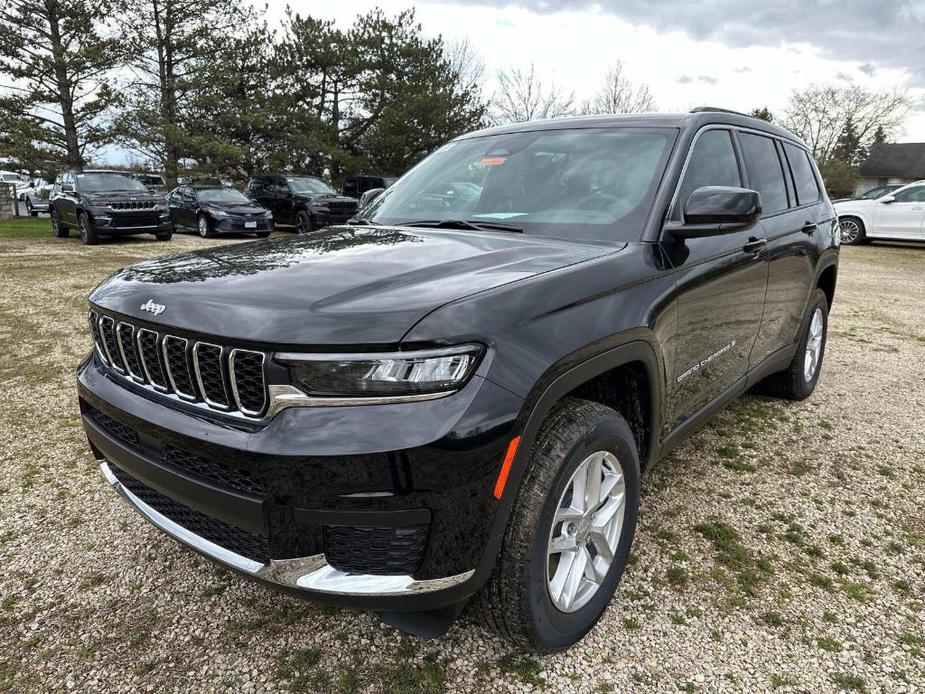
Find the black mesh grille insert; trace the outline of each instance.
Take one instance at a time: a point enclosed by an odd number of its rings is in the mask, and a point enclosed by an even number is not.
[[[221,362],[222,351],[220,347],[204,343],[197,343],[195,359],[197,364],[200,381],[204,396],[210,401],[224,407],[228,406],[229,402],[224,383]]]
[[[140,356],[148,378],[152,384],[165,391],[168,387],[165,375],[162,368],[158,346],[158,335],[150,330],[142,329],[138,331],[138,343],[140,347]]]
[[[236,389],[239,405],[242,409],[254,414],[261,414],[265,408],[266,400],[266,392],[264,380],[263,362],[264,358],[262,353],[242,350],[236,350],[233,355],[233,380]]]
[[[129,324],[119,323],[117,327],[116,334],[118,340],[122,348],[125,364],[130,374],[134,376],[140,380],[144,380],[141,365],[138,359],[134,338],[134,328]]]
[[[331,566],[343,572],[382,575],[413,575],[422,561],[428,532],[427,526],[417,526],[402,528],[324,526],[324,547],[326,559]]]
[[[221,463],[193,454],[165,443],[162,449],[161,463],[167,467],[214,484],[220,488],[258,498],[262,498],[264,490],[262,482],[254,477],[249,471],[231,467]]]
[[[91,333],[95,344],[98,348],[105,358],[105,353],[99,326],[99,317],[97,313],[91,310],[88,315],[88,317]]]
[[[112,364],[117,370],[124,372],[125,368],[117,343],[115,333],[115,324],[112,318],[104,316],[100,322],[100,329],[107,353]]]
[[[115,476],[125,488],[154,510],[199,536],[231,551],[256,561],[265,562],[269,560],[269,546],[267,537],[251,533],[198,512],[148,487],[111,463],[110,468]]]
[[[169,336],[165,336],[163,343],[167,365],[174,382],[175,390],[179,393],[194,398],[196,393],[193,383],[186,352],[186,340]]]
[[[87,405],[86,411],[95,423],[107,433],[115,438],[134,445],[138,445],[139,441],[137,433],[133,428],[118,421],[91,406]]]

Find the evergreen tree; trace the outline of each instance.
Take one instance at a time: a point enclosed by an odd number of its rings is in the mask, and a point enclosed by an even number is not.
[[[773,115],[767,107],[762,107],[753,109],[749,114],[751,116],[765,121],[769,123],[773,123],[774,119]]]
[[[848,117],[843,127],[832,153],[833,158],[843,161],[852,166],[857,166],[866,156],[866,148],[863,144],[854,123],[852,118]]]
[[[871,144],[874,145],[884,144],[887,143],[887,135],[882,125],[878,125],[876,130],[873,136]]]
[[[101,25],[111,9],[108,0],[5,0],[0,10],[0,76],[7,78],[6,92],[0,99],[0,123],[7,132],[7,153],[33,169],[45,170],[60,164],[75,167],[82,166],[95,150],[111,141],[111,133],[105,122],[107,113],[119,100],[106,78],[118,62],[115,40],[102,34]]]

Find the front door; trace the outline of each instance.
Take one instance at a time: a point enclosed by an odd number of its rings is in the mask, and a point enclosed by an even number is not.
[[[893,196],[893,202],[877,202],[874,213],[875,235],[889,238],[918,240],[922,238],[925,219],[925,185],[918,185],[909,187],[896,192]]]
[[[717,236],[673,241],[670,233],[665,235],[665,250],[675,268],[678,317],[674,362],[668,377],[668,403],[664,434],[669,433],[737,386],[748,372],[750,354],[758,332],[764,307],[768,273],[766,246],[760,225]],[[703,186],[743,186],[743,177],[731,132],[723,127],[702,130],[695,141],[675,202],[669,226],[683,223],[683,206],[691,192]]]

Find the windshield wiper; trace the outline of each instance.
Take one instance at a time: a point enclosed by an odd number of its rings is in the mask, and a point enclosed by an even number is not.
[[[346,225],[359,226],[379,226],[379,224],[372,222],[368,220],[364,219],[351,218],[346,221]]]
[[[395,224],[398,226],[440,228],[453,229],[484,230],[504,231],[515,233],[523,233],[523,228],[493,222],[477,221],[470,221],[459,219],[444,219],[442,220],[416,220],[404,223]]]

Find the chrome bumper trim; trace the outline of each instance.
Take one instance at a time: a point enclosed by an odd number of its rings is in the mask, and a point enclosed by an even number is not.
[[[108,483],[137,511],[151,523],[170,536],[218,562],[262,580],[289,588],[301,589],[307,592],[324,593],[341,596],[398,596],[425,593],[452,587],[465,582],[473,576],[474,570],[439,579],[417,580],[408,575],[390,576],[344,573],[328,565],[323,554],[287,560],[271,560],[267,563],[262,563],[237,554],[198,535],[171,520],[148,505],[123,486],[112,472],[107,460],[98,460],[102,472]]]

